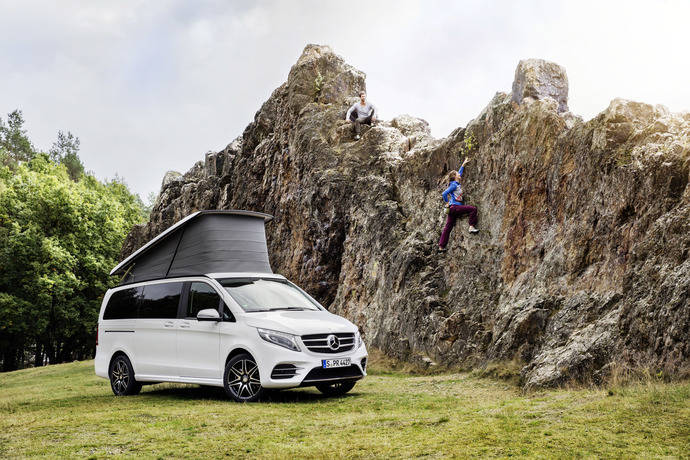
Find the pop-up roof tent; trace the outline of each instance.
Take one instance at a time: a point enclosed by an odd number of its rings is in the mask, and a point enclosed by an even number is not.
[[[123,276],[120,285],[149,280],[212,273],[243,272],[272,273],[269,261],[264,225],[274,218],[268,214],[239,210],[205,210],[196,212],[179,221],[133,253],[114,268],[110,274]]]

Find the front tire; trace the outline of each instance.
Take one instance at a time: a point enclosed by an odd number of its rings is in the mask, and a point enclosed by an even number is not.
[[[141,391],[142,385],[135,380],[133,367],[129,359],[124,355],[118,355],[111,363],[109,373],[111,386],[113,393],[117,396],[123,396],[136,395]]]
[[[257,363],[251,355],[242,353],[229,360],[225,368],[223,381],[225,391],[230,398],[237,402],[255,402],[262,396],[265,391],[260,382],[260,376]]]
[[[351,390],[355,385],[357,381],[353,380],[337,382],[328,384],[319,384],[315,387],[322,393],[329,396],[341,396],[345,394]]]

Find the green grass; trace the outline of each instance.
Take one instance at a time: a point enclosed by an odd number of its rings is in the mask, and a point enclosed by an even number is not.
[[[416,375],[374,371],[343,398],[325,398],[314,389],[299,389],[276,393],[267,401],[254,404],[239,404],[228,401],[220,389],[165,384],[145,387],[138,397],[113,397],[108,382],[93,375],[93,361],[24,370],[0,375],[0,457],[136,457],[325,458],[435,458],[481,456],[526,456],[546,458],[599,457],[686,457],[690,456],[690,383],[649,383],[605,389],[554,390],[525,394],[510,383],[467,374]]]

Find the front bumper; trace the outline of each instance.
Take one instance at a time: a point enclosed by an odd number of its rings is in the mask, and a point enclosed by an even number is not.
[[[366,374],[366,362],[368,354],[364,343],[357,349],[341,353],[325,354],[311,352],[302,347],[303,351],[299,352],[292,351],[272,344],[266,343],[260,357],[256,357],[259,368],[261,384],[264,388],[288,388],[304,386],[311,386],[321,383],[332,383],[340,381],[362,379]],[[343,358],[351,358],[351,364],[349,368],[341,368],[323,369],[322,360],[327,359],[340,359]],[[294,367],[294,376],[285,378],[285,373],[275,373],[276,366],[284,368]]]

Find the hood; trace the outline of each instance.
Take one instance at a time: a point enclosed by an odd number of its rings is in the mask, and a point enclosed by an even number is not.
[[[354,332],[358,329],[354,324],[344,318],[325,311],[277,311],[273,312],[266,312],[246,313],[245,318],[246,324],[253,327],[257,327],[289,333],[296,335],[316,334],[321,333]]]

